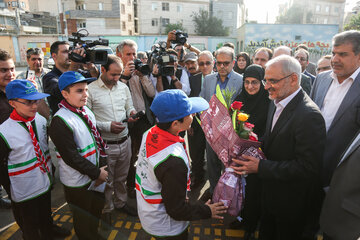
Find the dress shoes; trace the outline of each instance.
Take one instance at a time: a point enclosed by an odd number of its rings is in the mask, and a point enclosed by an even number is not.
[[[117,208],[115,209],[121,212],[125,213],[131,216],[138,216],[137,209],[134,208],[130,206],[126,203],[123,207],[119,208]]]
[[[61,238],[69,236],[71,233],[71,231],[62,227],[59,226],[53,223],[52,226],[52,232],[54,237],[63,237]]]

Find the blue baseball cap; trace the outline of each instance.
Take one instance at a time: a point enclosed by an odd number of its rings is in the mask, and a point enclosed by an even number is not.
[[[194,97],[188,98],[186,94],[182,91],[177,89],[170,90],[166,90],[159,93],[154,99],[152,103],[150,108],[157,118],[158,123],[165,123],[170,122],[181,119],[191,114],[203,111],[209,108],[208,102],[204,99],[200,97]]]
[[[97,78],[86,78],[81,74],[78,72],[73,71],[69,71],[64,73],[60,76],[58,83],[60,91],[61,91],[67,87],[68,86],[72,84],[81,82],[85,82],[89,83],[95,80],[97,80]]]
[[[7,85],[5,89],[6,95],[9,100],[17,98],[31,100],[38,100],[50,96],[49,94],[41,93],[37,90],[33,83],[28,80],[24,79],[15,79],[17,80],[13,80],[9,83]]]

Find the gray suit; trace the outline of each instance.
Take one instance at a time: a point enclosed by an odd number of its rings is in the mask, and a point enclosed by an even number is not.
[[[339,107],[331,124],[327,132],[327,136],[323,162],[322,176],[323,182],[323,186],[325,187],[329,186],[332,175],[340,160],[342,154],[357,132],[360,127],[360,73],[355,79],[352,85],[348,91]],[[319,74],[316,78],[310,96],[317,105],[322,109],[324,100],[330,86],[333,80],[330,75],[331,70]]]
[[[221,162],[218,158],[216,154],[212,149],[210,145],[206,141],[206,148],[207,168],[210,184],[210,192],[212,193],[221,175],[221,171],[223,166]],[[203,85],[202,89],[199,95],[208,101],[210,101],[211,97],[214,95],[217,83],[217,78],[218,72],[213,74],[208,75],[204,78]],[[230,77],[226,86],[226,89],[235,90],[235,94],[232,97],[232,102],[236,97],[241,91],[243,84],[243,77],[239,74],[233,71],[232,70]]]
[[[357,240],[360,236],[360,173],[359,175],[360,169],[360,134],[347,149],[342,157],[340,162],[335,171],[330,184],[330,188],[326,196],[320,218],[320,225],[325,234],[335,240]]]

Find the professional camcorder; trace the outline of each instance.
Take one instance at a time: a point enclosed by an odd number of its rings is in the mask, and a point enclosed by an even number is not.
[[[107,63],[108,52],[106,50],[100,49],[96,49],[97,44],[98,45],[107,46],[109,45],[109,40],[105,39],[99,38],[99,40],[84,40],[80,39],[89,35],[88,31],[85,29],[80,29],[77,33],[72,33],[72,37],[69,37],[68,41],[73,42],[73,45],[70,50],[72,50],[80,47],[85,49],[85,52],[86,56],[84,57],[76,53],[72,52],[69,55],[69,57],[72,61],[77,62],[85,63],[87,62],[91,62],[95,64],[99,64],[103,65]],[[86,34],[82,33],[80,32],[86,32]]]
[[[152,58],[153,63],[158,65],[159,72],[158,75],[165,76],[170,76],[175,75],[175,69],[174,64],[177,60],[177,56],[170,54],[166,51],[166,42],[162,41],[160,41],[152,47],[151,60]]]
[[[176,35],[176,39],[172,41],[170,41],[174,44],[179,44],[184,45],[186,43],[188,36],[188,34],[183,32],[180,30],[176,30],[175,35]]]
[[[139,59],[135,59],[134,61],[135,69],[142,73],[144,75],[149,75],[151,71],[150,68],[151,67],[147,64],[145,64]]]

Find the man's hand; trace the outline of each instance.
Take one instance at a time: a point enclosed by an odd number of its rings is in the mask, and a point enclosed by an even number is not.
[[[129,77],[127,76],[131,76],[135,69],[135,66],[133,61],[129,61],[125,66],[122,74],[123,75]]]
[[[103,183],[104,181],[105,183],[108,179],[108,172],[104,169],[108,166],[104,166],[100,168],[100,174],[98,178],[97,180],[96,178],[95,187],[96,187]]]
[[[134,118],[130,117],[128,119],[129,124],[131,122],[135,122],[139,120],[139,116],[138,118]],[[137,112],[136,111],[132,111],[130,114],[130,116],[132,116],[136,114]]]
[[[220,202],[211,204],[211,200],[208,200],[205,204],[210,207],[212,215],[212,218],[217,219],[222,219],[225,217],[221,216],[219,215],[227,212],[228,207],[226,206],[224,206],[223,202]]]
[[[125,127],[121,122],[117,122],[113,121],[111,123],[110,132],[113,133],[118,134],[122,132],[125,128]]]
[[[135,73],[138,77],[139,75],[139,78],[142,78],[143,76],[143,74],[139,71],[135,69],[134,71],[134,75]]]
[[[82,67],[82,63],[80,62],[76,62],[73,60],[71,60],[71,63],[69,67],[69,71],[76,71]],[[74,53],[79,55],[84,58],[86,57],[85,50],[84,48],[76,48],[72,50],[69,54],[70,56],[70,53]]]
[[[241,166],[232,166],[236,173],[240,175],[245,174],[253,173],[257,173],[258,171],[259,161],[261,161],[257,158],[251,156],[243,155],[240,157],[243,159],[231,159],[236,163],[240,165]]]

